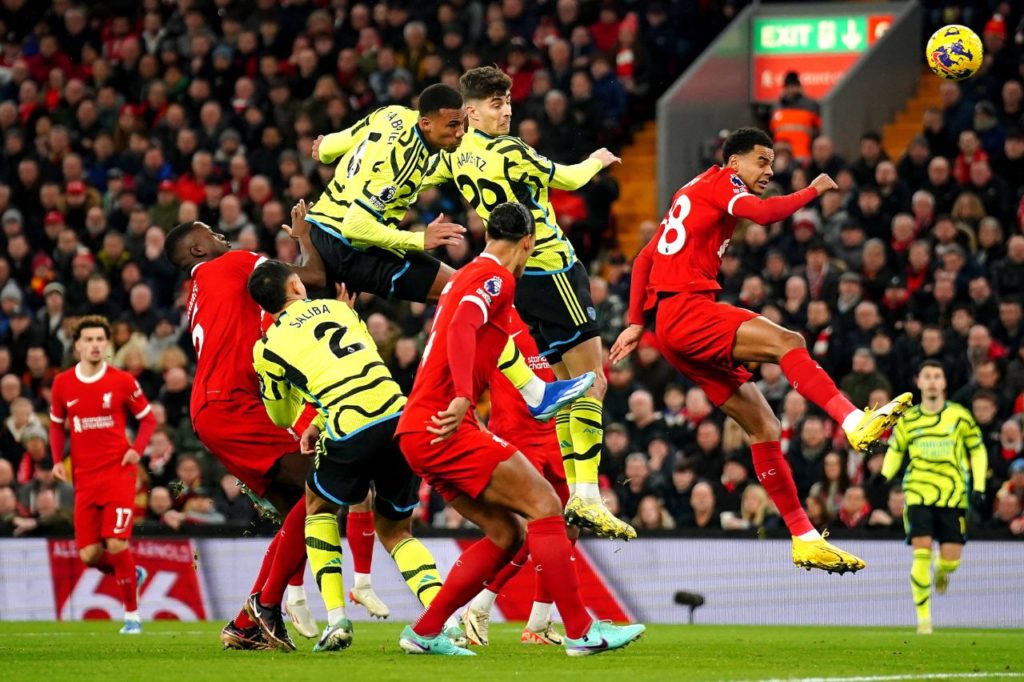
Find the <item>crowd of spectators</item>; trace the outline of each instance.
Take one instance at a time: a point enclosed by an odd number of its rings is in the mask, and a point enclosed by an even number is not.
[[[681,6],[669,2],[568,0],[542,2],[461,0],[442,2],[330,0],[156,0],[95,2],[3,0],[0,11],[0,361],[0,535],[65,530],[73,509],[73,490],[53,478],[45,425],[54,374],[74,363],[68,330],[80,314],[105,314],[114,324],[111,362],[136,376],[161,423],[140,466],[137,520],[175,530],[190,524],[252,526],[252,505],[202,448],[192,432],[188,410],[194,354],[182,314],[183,277],[162,256],[165,233],[178,222],[200,219],[226,234],[235,245],[293,262],[297,245],[280,228],[295,200],[316,198],[334,170],[310,160],[313,137],[345,128],[382,104],[412,105],[422,87],[441,81],[455,86],[465,68],[496,63],[513,76],[514,131],[557,162],[576,162],[601,145],[618,149],[651,113],[654,99],[725,25],[743,1]],[[360,307],[404,389],[411,386],[428,310],[364,300]],[[611,230],[610,208],[619,191],[612,177],[603,175],[582,193],[553,192],[560,219],[589,262]],[[439,255],[454,266],[468,261],[482,245],[482,226],[451,188],[425,193],[406,221],[411,230],[443,211],[472,228],[472,239]]]
[[[259,522],[246,496],[203,449],[192,432],[188,410],[194,354],[182,314],[183,279],[162,256],[165,232],[177,222],[199,219],[222,231],[238,246],[294,262],[297,246],[280,228],[295,200],[315,198],[333,170],[312,162],[309,153],[314,136],[346,127],[382,103],[411,104],[418,89],[435,82],[455,83],[463,68],[496,62],[512,75],[516,132],[554,160],[572,162],[601,145],[617,148],[652,111],[652,102],[736,12],[741,2],[451,0],[446,2],[197,1],[84,4],[5,1],[0,8],[0,223],[0,534],[33,534],[67,529],[74,491],[53,479],[45,428],[50,383],[57,371],[74,363],[67,332],[76,316],[100,312],[114,321],[112,362],[137,376],[160,424],[140,465],[136,516],[146,527],[173,532],[197,525],[250,529]],[[1021,435],[1024,327],[1019,296],[1024,292],[1024,126],[1019,49],[1006,33],[1021,17],[1011,14],[986,29],[986,71],[964,86],[943,84],[943,108],[925,115],[921,137],[890,161],[874,133],[865,134],[857,158],[841,159],[825,136],[816,139],[806,167],[779,145],[773,192],[798,190],[819,172],[833,173],[841,188],[782,224],[740,226],[722,266],[723,298],[804,333],[815,356],[857,403],[876,403],[912,386],[913,369],[923,358],[942,358],[949,374],[951,398],[970,407],[984,431],[990,456],[989,503],[975,522],[1020,531],[1024,480],[1024,439]],[[609,506],[643,530],[711,528],[750,532],[781,527],[778,516],[753,476],[743,433],[663,361],[652,334],[628,361],[610,368],[602,476]],[[774,365],[761,365],[756,380],[783,422],[785,449],[816,526],[899,530],[903,499],[898,487],[871,485],[882,456],[851,453],[834,424],[807,406]],[[591,287],[606,347],[622,329],[631,263],[614,248],[610,208],[619,191],[613,178],[604,174],[578,193],[552,193],[559,219],[593,273]],[[401,387],[411,387],[432,309],[362,297],[357,305]],[[405,222],[414,229],[443,211],[469,227],[469,239],[438,254],[456,268],[482,247],[482,223],[450,187],[423,193]],[[453,529],[463,522],[424,487],[419,521]],[[652,220],[639,228],[648,240],[658,226]]]

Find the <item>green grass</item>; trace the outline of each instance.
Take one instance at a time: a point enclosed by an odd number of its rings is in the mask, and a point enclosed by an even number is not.
[[[518,626],[504,624],[492,626],[492,645],[475,658],[451,659],[402,655],[396,641],[402,625],[395,623],[357,624],[354,648],[331,654],[312,654],[310,641],[299,639],[300,651],[293,653],[220,651],[217,623],[146,623],[143,636],[123,637],[117,634],[118,623],[94,622],[77,623],[0,623],[0,669],[5,680],[67,680],[73,682],[175,679],[184,682],[247,680],[365,680],[369,682],[453,680],[534,680],[639,682],[643,680],[749,680],[773,678],[929,675],[929,679],[958,679],[955,673],[972,673],[971,680],[994,672],[1001,679],[1024,678],[1024,637],[1019,630],[938,630],[931,637],[918,637],[910,629],[866,628],[690,626],[653,626],[643,639],[622,651],[586,658],[569,658],[556,648],[520,646]]]

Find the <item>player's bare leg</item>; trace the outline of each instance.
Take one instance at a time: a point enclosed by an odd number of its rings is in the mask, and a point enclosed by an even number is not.
[[[571,546],[565,531],[561,504],[554,490],[521,453],[516,453],[495,467],[488,485],[475,501],[462,494],[450,503],[454,508],[481,528],[486,536],[464,552],[432,604],[414,626],[404,630],[399,644],[409,653],[430,653],[438,643],[443,623],[461,605],[478,593],[486,579],[495,574],[508,560],[523,539],[521,525],[513,512],[527,518],[527,541],[539,576],[546,581],[563,617],[569,638],[566,642],[567,654],[580,655],[599,652],[596,646],[600,639],[601,651],[624,646],[642,634],[643,626],[614,627],[592,621],[580,598],[578,582],[571,561]]]
[[[441,263],[438,272],[432,285],[427,295],[427,302],[436,302],[439,298],[444,288],[456,271],[445,263]]]
[[[383,619],[388,617],[390,613],[389,609],[375,593],[372,587],[371,573],[373,549],[375,542],[375,520],[372,508],[372,491],[363,502],[349,507],[346,519],[346,538],[352,557],[355,571],[353,588],[349,591],[349,597],[352,602],[363,606],[372,617]]]
[[[600,337],[593,337],[563,352],[561,361],[552,366],[558,378],[575,378],[592,371],[596,377],[594,383],[584,395],[561,410],[556,418],[556,427],[571,495],[565,509],[566,520],[571,524],[592,529],[598,535],[604,537],[631,539],[636,537],[635,529],[609,512],[600,497],[598,473],[603,442],[603,400],[608,386],[602,370],[603,355]]]
[[[911,393],[902,393],[884,406],[861,410],[852,405],[822,368],[809,356],[804,336],[775,324],[762,316],[744,322],[737,330],[733,350],[733,358],[738,362],[770,362],[778,364],[794,388],[808,400],[822,409],[834,420],[841,425],[852,447],[864,451],[893,427],[898,419],[912,404]]]
[[[866,566],[863,561],[828,543],[813,526],[801,504],[789,465],[782,451],[780,442],[781,426],[764,397],[751,382],[740,385],[736,392],[719,407],[737,422],[750,438],[753,463],[758,482],[763,486],[778,509],[793,538],[792,558],[795,565],[805,568],[818,568],[831,572],[843,573],[862,569]]]

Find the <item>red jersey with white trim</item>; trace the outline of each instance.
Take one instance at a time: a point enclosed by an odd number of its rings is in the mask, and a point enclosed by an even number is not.
[[[520,393],[499,368],[494,368],[490,380],[491,415],[488,424],[489,431],[520,447],[550,444],[555,437],[554,419],[542,422],[533,417]],[[536,375],[545,382],[555,381],[556,377],[546,358],[541,355],[536,342],[531,335],[527,325],[513,307],[511,319],[511,335],[516,346]]]
[[[151,412],[151,408],[137,381],[127,372],[105,364],[99,373],[91,377],[83,377],[78,365],[57,375],[52,386],[50,420],[58,424],[67,423],[70,434],[71,456],[74,480],[77,486],[108,482],[120,476],[135,478],[136,464],[121,466],[122,457],[132,445],[127,436],[126,430],[128,415],[141,419]]]
[[[398,434],[424,430],[431,417],[446,409],[457,394],[449,363],[447,329],[460,305],[477,305],[483,313],[484,323],[476,332],[476,349],[472,373],[473,385],[471,400],[476,403],[489,382],[512,329],[512,306],[515,294],[515,280],[510,272],[488,253],[479,256],[455,273],[442,292],[435,315],[433,325],[412,390],[396,430]],[[464,423],[478,425],[474,412],[470,409]]]
[[[214,259],[197,265],[192,272],[192,282],[187,305],[187,311],[193,344],[197,357],[196,373],[192,389],[190,411],[194,416],[206,402],[229,399],[232,391],[242,391],[250,394],[259,402],[258,382],[252,366],[252,348],[262,335],[264,318],[269,318],[246,291],[249,274],[266,258],[250,251],[232,251]]]

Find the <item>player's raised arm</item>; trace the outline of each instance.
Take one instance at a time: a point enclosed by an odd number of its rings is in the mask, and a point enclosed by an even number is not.
[[[325,164],[329,164],[345,154],[353,147],[362,141],[373,118],[382,110],[378,109],[365,117],[352,126],[342,131],[325,135],[318,136],[313,142],[311,155],[313,159]]]
[[[554,168],[550,183],[551,187],[567,190],[576,190],[585,185],[602,170],[615,163],[620,163],[621,159],[605,148],[601,148],[592,153],[589,158],[579,163],[571,165],[553,164]]]
[[[295,272],[306,286],[315,289],[320,289],[326,286],[326,269],[321,256],[312,243],[310,236],[311,225],[305,219],[308,209],[305,200],[301,199],[291,208],[291,225],[282,225],[282,229],[290,236],[298,242],[303,256],[302,264],[293,268]]]
[[[825,192],[837,188],[836,183],[827,174],[821,174],[806,188],[787,195],[765,199],[761,199],[749,193],[741,193],[732,197],[725,208],[730,214],[738,218],[750,220],[759,224],[766,225],[789,217],[798,210]]]

